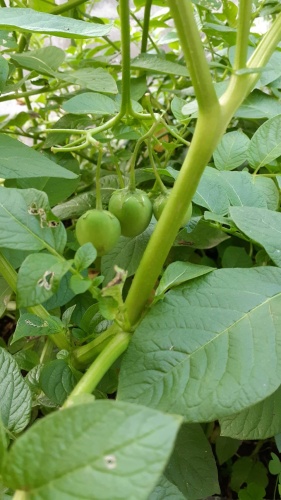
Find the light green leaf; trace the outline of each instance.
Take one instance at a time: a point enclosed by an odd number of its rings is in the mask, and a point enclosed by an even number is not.
[[[2,187],[0,190],[0,221],[2,229],[0,233],[0,247],[22,250],[40,250],[49,245],[59,252],[63,251],[66,241],[66,233],[64,227],[61,222],[57,223],[56,219],[49,210],[47,196],[43,193],[34,189],[26,190],[20,190]],[[53,227],[52,219],[56,225]]]
[[[78,271],[81,271],[89,267],[95,260],[97,256],[97,252],[93,245],[91,243],[87,243],[83,245],[82,245],[77,251],[74,258],[74,262],[75,266]]]
[[[26,8],[3,8],[2,6],[1,11],[0,27],[2,30],[17,31],[32,33],[44,33],[69,38],[88,38],[104,36],[108,34],[111,29],[111,25],[103,24],[89,23],[71,18],[39,12]]]
[[[14,433],[19,433],[26,427],[29,422],[31,413],[31,393],[28,386],[21,375],[18,365],[11,354],[1,347],[0,348],[0,391],[1,395],[0,404],[0,418],[1,418],[5,428]]]
[[[42,500],[66,500],[81,498],[81,487],[83,487],[83,498],[105,500],[113,497],[123,499],[146,500],[168,460],[181,421],[178,416],[166,415],[144,407],[111,401],[98,401],[93,403],[77,405],[52,414],[37,422],[22,436],[17,440],[10,451],[4,472],[6,484],[11,488],[27,491],[29,500],[36,500],[39,495]],[[28,459],[36,453],[36,461]]]
[[[63,108],[67,112],[75,114],[85,114],[110,115],[114,114],[118,111],[118,107],[115,101],[109,97],[99,93],[89,92],[84,93],[80,94],[73,97],[64,103]]]
[[[0,134],[0,176],[5,179],[10,179],[36,177],[40,177],[44,176],[68,179],[76,179],[78,176],[69,170],[63,168],[50,160],[45,156],[35,151],[31,148],[16,140],[4,134]]]
[[[58,317],[54,316],[50,316],[46,319],[42,319],[35,315],[30,313],[23,313],[20,317],[17,323],[16,329],[13,335],[11,344],[24,337],[35,337],[43,335],[49,335],[58,333],[64,331],[64,327],[61,321]]]
[[[239,439],[265,439],[273,436],[281,432],[281,386],[274,393],[262,401],[249,408],[244,410],[239,413],[231,415],[220,420],[221,430],[221,435]]]
[[[65,52],[61,49],[57,47],[53,46],[48,46],[32,51],[24,52],[21,54],[14,54],[11,56],[13,60],[17,62],[20,66],[30,70],[34,70],[40,74],[47,75],[56,76],[55,70],[62,64],[65,58]]]
[[[269,472],[274,475],[279,475],[281,472],[281,463],[278,456],[274,453],[271,453],[272,460],[268,463]]]
[[[83,68],[70,73],[60,73],[57,75],[60,79],[76,85],[78,85],[82,88],[86,88],[93,91],[98,92],[114,94],[117,94],[118,91],[116,83],[114,79],[110,73],[104,69],[99,67],[97,68]]]
[[[179,261],[171,263],[165,270],[155,293],[156,297],[164,294],[168,290],[181,284],[187,281],[210,272],[214,271],[214,268],[206,266],[199,265],[188,262],[183,262]]]
[[[252,138],[250,144],[248,151],[248,161],[252,168],[258,169],[270,163],[281,155],[281,114],[280,114],[262,124],[255,133]]]
[[[212,212],[223,215],[227,214],[229,206],[229,200],[226,191],[224,183],[219,172],[215,168],[206,167],[206,168],[201,178],[195,194],[193,198],[194,203],[202,206]]]
[[[76,381],[74,376],[70,368],[66,362],[62,359],[57,359],[52,361],[51,361],[44,366],[40,374],[40,378],[39,380],[40,386],[47,397],[54,403],[59,406],[62,406],[64,402],[73,389],[75,385]]]
[[[86,292],[91,286],[92,285],[92,281],[89,279],[82,279],[84,278],[80,275],[73,275],[70,280],[70,287],[71,289],[74,293],[76,295]]]
[[[168,60],[163,58],[156,55],[148,54],[142,54],[137,57],[131,61],[131,67],[134,69],[140,69],[150,71],[154,73],[163,73],[169,75],[188,76],[188,72],[186,67],[177,63]]]
[[[217,468],[210,444],[203,431],[202,427],[197,424],[184,424],[179,431],[175,445],[174,450],[164,473],[165,477],[178,488],[185,498],[192,500],[202,499],[220,492],[220,488],[218,483]]]
[[[147,500],[183,500],[187,498],[179,491],[179,490],[176,486],[169,481],[168,480],[165,476],[161,476],[160,480],[157,485],[154,489],[149,496]]]
[[[266,204],[266,208],[270,210],[276,211],[279,206],[279,192],[277,187],[273,179],[256,175],[257,176],[252,176],[252,181],[254,185],[259,191],[260,195],[264,200]]]
[[[277,266],[281,267],[281,213],[261,208],[243,207],[232,207],[230,210],[231,217],[238,228],[252,240],[262,245],[270,257]]]
[[[222,139],[214,153],[214,161],[215,165],[218,170],[232,170],[238,167],[244,163],[247,159],[247,151],[250,141],[250,140],[243,132],[236,130],[237,131],[230,132],[224,135]]]
[[[270,96],[262,92],[258,91],[253,91],[249,96],[238,109],[235,113],[235,117],[239,118],[252,119],[258,119],[271,118],[281,113],[281,104],[278,99]]]
[[[177,288],[167,293],[164,299],[152,307],[136,330],[122,363],[120,376],[119,399],[146,405],[165,411],[183,414],[188,422],[204,422],[217,419],[240,411],[257,403],[272,393],[279,387],[281,370],[281,269],[267,267],[248,269],[220,269]]]
[[[228,213],[230,205],[235,206],[245,206],[262,207],[266,208],[268,204],[268,196],[272,197],[272,191],[269,195],[269,189],[272,190],[272,179],[266,179],[270,181],[270,186],[267,184],[265,189],[261,192],[261,185],[255,182],[255,178],[246,171],[218,171],[207,166],[205,170],[193,199],[195,203],[206,208],[210,211],[218,215],[224,215]],[[274,194],[276,190],[274,188]]]
[[[58,257],[48,254],[43,253],[39,254],[32,254],[27,257],[20,268],[18,273],[17,288],[17,292],[18,306],[19,308],[32,306],[43,302],[50,298],[58,289],[59,285],[61,279],[71,266],[71,261],[62,260]]]

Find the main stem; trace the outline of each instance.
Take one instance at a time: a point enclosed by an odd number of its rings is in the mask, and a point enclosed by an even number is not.
[[[131,42],[130,37],[130,19],[129,0],[119,0],[119,10],[121,26],[121,41],[122,63],[122,91],[121,114],[130,114],[131,109],[130,86],[130,46]]]

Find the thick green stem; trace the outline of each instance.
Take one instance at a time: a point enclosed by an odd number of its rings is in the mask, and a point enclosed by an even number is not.
[[[199,42],[192,21],[192,8],[190,0],[168,0],[180,37],[186,60],[190,70],[197,98],[201,103],[197,124],[191,145],[179,175],[163,212],[144,254],[128,294],[126,302],[128,317],[132,325],[138,321],[147,304],[150,295],[180,226],[182,215],[191,201],[204,169],[235,111],[249,93],[259,78],[259,74],[232,75],[229,87],[218,103],[217,98],[213,99],[211,91],[209,104],[205,102],[203,89],[210,76],[209,71],[205,67],[205,59],[202,59],[202,45],[199,36]],[[248,63],[248,67],[261,67],[265,65],[276,47],[281,37],[281,14],[279,14],[268,33],[263,38]],[[202,85],[200,85],[199,77],[202,81]],[[184,30],[186,24],[188,31]],[[206,96],[209,90],[206,88]]]
[[[130,114],[131,109],[130,86],[130,42],[131,44],[130,35],[130,19],[129,0],[119,0],[119,10],[121,26],[121,40],[122,62],[122,89],[121,114]]]
[[[221,117],[220,107],[217,105],[210,114],[199,115],[193,139],[187,156],[183,164],[179,175],[168,199],[168,201],[152,235],[135,276],[127,297],[126,302],[128,317],[131,324],[134,325],[139,319],[146,305],[156,281],[160,273],[180,227],[182,220],[183,214],[191,201],[205,167],[222,135],[227,125],[227,121]],[[208,138],[202,141],[202,137]]]
[[[146,0],[143,23],[142,37],[141,46],[141,53],[146,53],[147,47],[147,43],[149,31],[150,13],[151,12],[152,0]]]
[[[211,75],[207,61],[205,57],[203,45],[200,36],[193,14],[193,8],[191,0],[168,0],[168,4],[172,15],[174,19],[176,27],[180,40],[186,63],[190,74],[197,98],[199,109],[206,113],[211,111],[218,101],[214,88]]]
[[[92,393],[95,388],[107,371],[123,352],[127,349],[131,336],[131,334],[124,332],[117,333],[91,365],[75,387],[65,402],[64,407],[67,407],[73,404],[76,396],[86,393]]]
[[[236,47],[235,51],[234,70],[238,70],[246,67],[247,60],[248,44],[248,40],[250,29],[251,24],[252,0],[240,0],[239,7],[239,11],[237,31]]]
[[[103,350],[106,346],[112,339],[117,333],[119,329],[116,324],[113,324],[104,332],[99,335],[98,337],[87,344],[76,348],[72,353],[75,366],[80,367],[89,365]]]

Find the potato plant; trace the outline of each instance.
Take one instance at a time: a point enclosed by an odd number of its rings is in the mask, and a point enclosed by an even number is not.
[[[281,225],[280,202],[281,172],[281,10],[279,1],[171,0],[117,0],[115,18],[110,20],[104,2],[69,0],[60,5],[54,0],[0,0],[0,177],[0,296],[1,326],[0,363],[0,495],[2,499],[31,500],[118,500],[203,499],[216,493],[244,500],[280,497],[281,403]],[[273,451],[260,460],[262,449]]]

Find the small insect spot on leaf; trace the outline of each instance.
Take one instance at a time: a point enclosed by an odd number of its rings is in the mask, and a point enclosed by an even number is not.
[[[55,273],[50,271],[46,271],[43,276],[43,278],[40,278],[37,283],[37,285],[46,289],[47,290],[51,290],[54,277]]]
[[[169,349],[171,352],[174,348],[174,346],[172,344]]]
[[[107,468],[110,469],[115,469],[117,465],[116,458],[114,455],[106,455],[104,458],[105,463]]]

